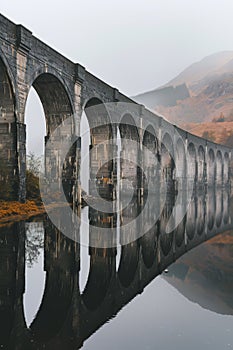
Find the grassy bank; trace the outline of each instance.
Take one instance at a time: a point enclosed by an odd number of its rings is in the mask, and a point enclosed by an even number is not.
[[[38,205],[36,201],[29,200],[25,202],[27,203],[20,203],[16,201],[0,201],[0,224],[4,224],[5,223],[18,221],[25,220],[31,217],[43,214],[47,211],[49,211],[58,208],[62,208],[70,205],[66,202],[63,202],[55,201],[48,205],[46,205],[46,211],[43,203],[39,204]]]
[[[25,203],[21,203],[12,201],[0,201],[0,222],[14,221],[18,219],[23,219],[28,218],[32,216],[41,214],[45,212],[45,208],[44,208],[43,204],[38,205],[35,201],[29,200]]]

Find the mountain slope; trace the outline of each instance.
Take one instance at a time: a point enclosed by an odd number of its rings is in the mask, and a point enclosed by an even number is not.
[[[175,86],[184,83],[188,85],[192,85],[196,82],[201,80],[209,76],[212,76],[216,74],[221,71],[222,67],[225,66],[225,71],[222,71],[222,73],[229,72],[230,67],[227,67],[227,65],[233,58],[233,51],[226,51],[222,52],[219,52],[208,56],[204,58],[200,61],[192,64],[183,71],[176,77],[167,83],[168,86],[173,85]]]
[[[199,62],[193,64],[187,68],[167,84],[161,88],[138,95],[133,98],[138,102],[144,104],[149,108],[159,113],[172,122],[180,125],[184,123],[193,122],[199,123],[202,122],[208,122],[218,117],[223,114],[227,117],[233,114],[233,51],[225,51],[206,57]]]

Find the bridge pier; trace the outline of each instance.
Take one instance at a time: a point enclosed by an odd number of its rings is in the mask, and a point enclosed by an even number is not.
[[[6,63],[1,58],[1,51],[0,54],[0,198],[3,199],[25,200],[25,142],[25,125],[17,121],[16,112],[16,103],[14,94],[14,90]]]

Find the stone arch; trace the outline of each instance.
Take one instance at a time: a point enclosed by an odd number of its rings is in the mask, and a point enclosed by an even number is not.
[[[139,255],[138,241],[133,242],[126,245],[122,246],[121,257],[119,268],[117,273],[120,282],[123,287],[128,288],[130,285],[134,280],[137,270],[139,259]]]
[[[4,59],[0,55],[0,136],[1,134],[0,143],[0,198],[3,199],[17,200],[19,197],[19,178],[18,155],[18,151],[20,151],[21,139],[17,140],[18,130],[21,129],[21,125],[16,123],[16,117],[15,113],[16,103],[16,97],[14,91],[14,86],[7,66]],[[22,126],[22,138],[25,137],[25,131]]]
[[[221,186],[223,181],[223,159],[222,154],[220,150],[217,151],[216,160],[216,184],[219,186]]]
[[[202,145],[200,145],[198,149],[198,166],[197,168],[198,174],[197,176],[199,185],[200,184],[204,184],[205,180],[205,151]]]
[[[187,157],[188,165],[187,172],[188,176],[187,176],[189,181],[192,182],[196,182],[197,174],[197,159],[196,150],[194,144],[191,142],[189,142],[187,150]]]
[[[223,180],[224,184],[227,184],[229,181],[229,156],[228,152],[226,152],[224,153],[223,168]]]
[[[137,126],[133,117],[130,113],[126,113],[121,117],[119,125],[121,136],[122,138],[126,138],[127,137],[131,139],[132,140],[139,142],[139,131]]]
[[[183,141],[180,137],[177,141],[176,146],[176,178],[181,180],[182,183],[186,175],[186,161],[185,146]]]
[[[35,80],[32,81],[31,85],[37,93],[43,106],[46,124],[45,149],[45,171],[47,180],[53,190],[53,184],[57,182],[63,187],[67,200],[71,203],[74,181],[74,177],[76,157],[76,145],[72,144],[66,155],[65,159],[61,158],[62,145],[67,142],[67,137],[71,140],[75,132],[74,110],[72,104],[71,97],[68,93],[66,88],[62,81],[55,75],[50,73],[42,73],[36,75]],[[49,140],[52,141],[49,145],[47,150],[46,144]],[[24,110],[25,111],[26,104],[25,103]]]
[[[119,129],[121,138],[121,153],[120,158],[121,188],[121,192],[125,194],[130,191],[137,195],[138,188],[140,187],[140,168],[138,163],[139,149],[139,132],[134,120],[131,114],[127,113],[128,114],[124,114],[120,121],[119,125]]]
[[[143,142],[143,156],[143,184],[144,192],[147,188],[147,185],[149,181],[151,184],[151,188],[155,190],[156,188],[156,180],[158,172],[158,141],[155,132],[155,130],[152,125],[148,125],[145,131],[144,132],[143,139],[142,144]]]
[[[50,73],[41,73],[34,79],[31,85],[36,91],[42,103],[44,109],[46,121],[47,133],[47,137],[66,119],[69,117],[72,117],[72,128],[71,132],[74,133],[74,129],[75,127],[73,119],[74,111],[71,98],[68,93],[66,87],[62,81],[55,75]]]
[[[208,152],[208,165],[207,172],[208,186],[213,186],[215,182],[216,178],[216,169],[215,160],[215,156],[214,152],[212,148],[210,148]]]
[[[114,156],[113,147],[113,133],[111,121],[107,110],[104,104],[100,99],[93,97],[86,102],[84,109],[88,122],[90,130],[90,145],[89,147],[90,151],[89,155],[90,169],[89,190],[91,195],[95,195],[96,187],[97,186],[98,194],[104,198],[108,199],[112,199],[113,171],[113,161]]]
[[[156,136],[156,133],[154,128],[150,123],[145,130],[143,136],[143,141],[142,141],[144,146],[148,148],[150,151],[156,155],[157,155],[158,147],[158,140]]]
[[[169,190],[173,189],[173,181],[175,165],[174,160],[174,147],[173,142],[171,136],[167,133],[166,132],[162,139],[161,150],[161,161],[162,181],[166,182],[167,190]]]

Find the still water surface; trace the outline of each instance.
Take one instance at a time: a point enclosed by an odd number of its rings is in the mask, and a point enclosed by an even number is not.
[[[171,202],[167,203],[160,218],[152,228],[136,241],[124,246],[119,243],[117,247],[107,248],[88,247],[91,233],[81,223],[80,232],[81,245],[67,238],[52,224],[47,216],[37,217],[28,222],[20,222],[0,227],[1,268],[0,339],[1,348],[10,349],[84,349],[89,350],[112,349],[156,349],[160,350],[181,349],[203,349],[220,350],[233,348],[233,233],[231,213],[231,196],[225,192],[207,194],[193,198],[185,217],[173,232],[166,234],[162,231],[171,214],[172,207]],[[106,222],[107,214],[101,216],[87,207],[82,210],[82,217],[92,222]],[[138,211],[134,211],[132,206],[130,211],[121,211],[121,223],[128,222]],[[144,225],[148,222],[151,213],[146,213]]]

